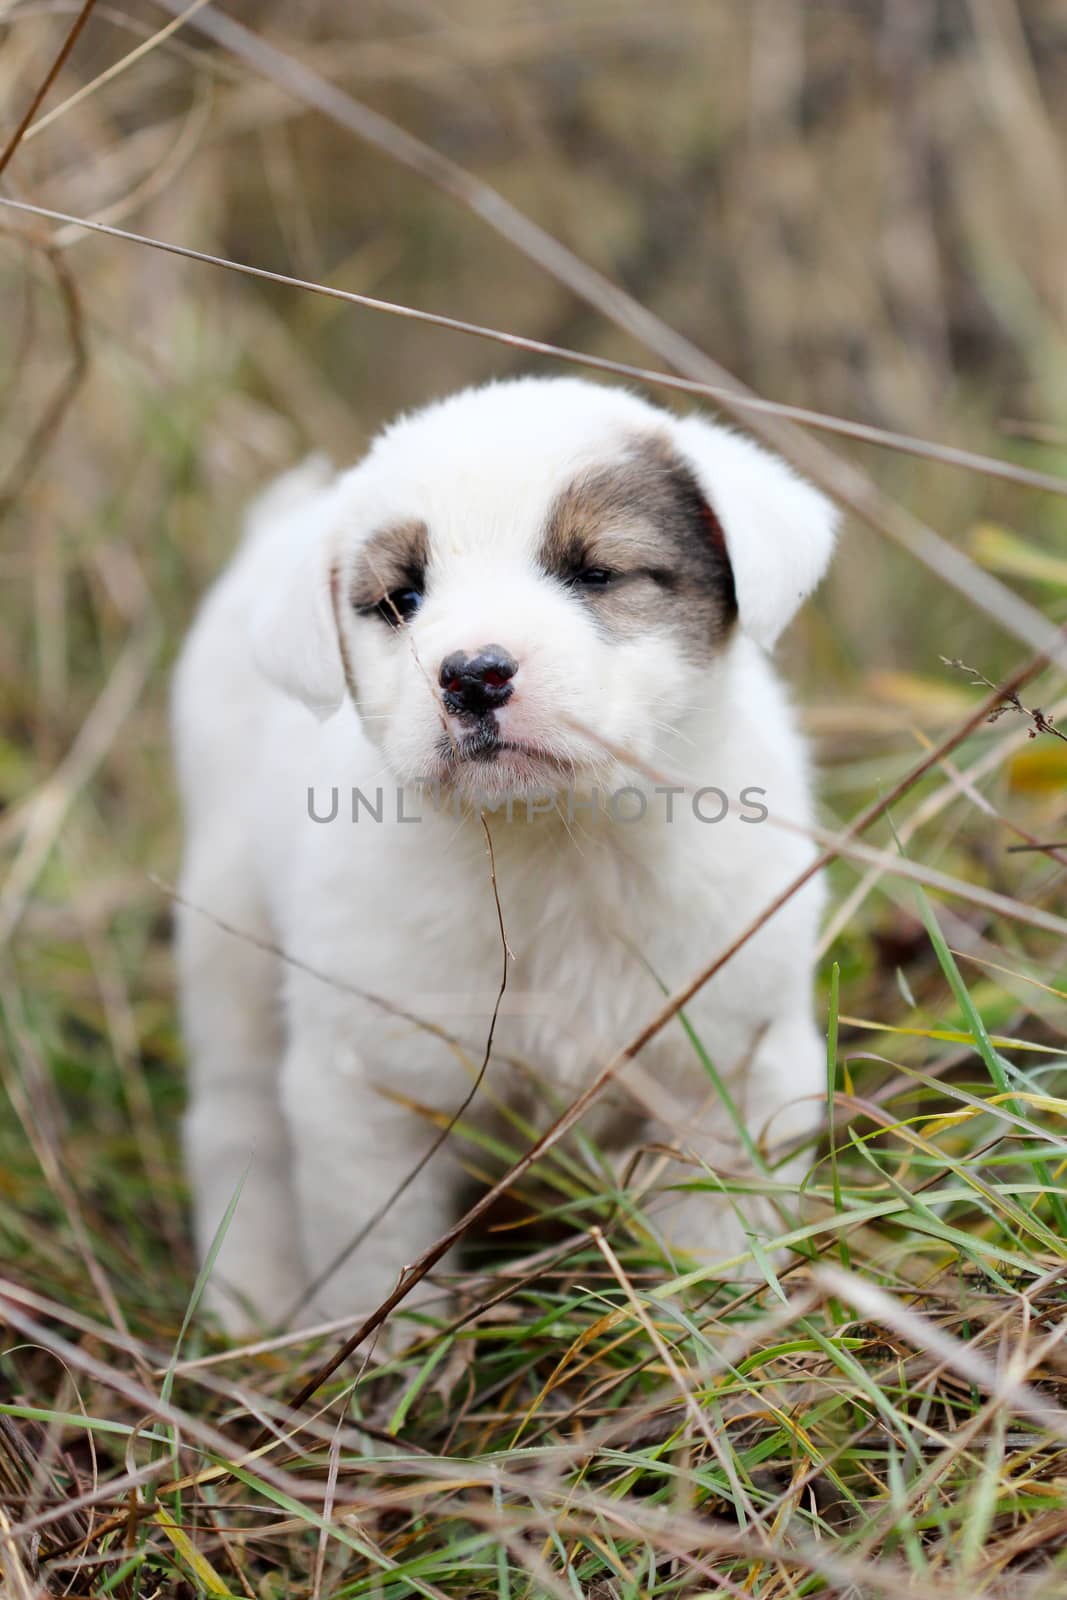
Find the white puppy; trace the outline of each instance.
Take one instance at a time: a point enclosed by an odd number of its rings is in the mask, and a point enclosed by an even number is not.
[[[358,466],[337,476],[313,462],[282,479],[253,510],[247,540],[201,610],[178,669],[173,713],[187,836],[177,948],[193,1090],[185,1132],[202,1253],[248,1169],[216,1266],[213,1305],[232,1329],[278,1320],[339,1256],[426,1149],[435,1127],[413,1104],[449,1114],[464,1098],[483,1052],[503,961],[482,816],[492,833],[503,922],[513,961],[486,1083],[467,1118],[484,1121],[504,1103],[535,1119],[574,1094],[679,983],[726,945],[813,856],[802,833],[776,829],[772,816],[810,820],[806,755],[766,654],[829,562],[836,518],[824,498],[748,440],[694,417],[681,421],[626,392],[580,381],[523,379],[464,392],[395,422]],[[824,1065],[809,992],[820,888],[797,894],[691,1003],[686,1017],[767,1152],[817,1124]],[[674,1141],[680,1157],[670,1181],[752,1172],[685,1026],[677,1019],[642,1052],[640,1078],[586,1125],[623,1170],[643,1144]],[[454,1137],[313,1297],[315,1310],[339,1315],[371,1309],[455,1214],[462,1142]],[[653,1220],[671,1247],[722,1258],[743,1247],[737,1199],[675,1188]]]

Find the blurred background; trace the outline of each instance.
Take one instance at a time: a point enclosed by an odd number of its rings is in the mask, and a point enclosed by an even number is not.
[[[1067,0],[564,0],[244,4],[228,14],[495,188],[576,253],[764,395],[1058,472],[1067,464]],[[133,1127],[180,1249],[172,1160],[150,1130],[153,1097],[166,1127],[179,1092],[167,933],[168,899],[148,875],[173,880],[178,840],[165,724],[167,672],[195,605],[237,538],[242,504],[273,474],[315,448],[351,462],[383,419],[466,382],[552,366],[515,351],[0,209],[0,515],[0,850],[0,941],[13,940],[4,971],[75,1115],[73,1157],[110,1127],[109,1162],[133,1170]],[[653,367],[663,364],[449,196],[287,93],[188,24],[159,39],[170,12],[100,0],[0,182],[4,194],[275,270]],[[828,821],[851,812],[910,763],[920,742],[975,702],[975,688],[940,658],[960,657],[993,678],[1024,650],[869,527],[853,526],[830,581],[793,632],[785,651],[820,762]],[[835,441],[890,494],[1058,621],[1067,613],[1067,503],[886,450]],[[77,10],[65,0],[23,0],[0,8],[0,119],[5,140],[50,66]],[[996,775],[998,800],[1039,831],[1062,826],[1066,746],[1019,731],[1019,749]],[[1027,862],[953,818],[929,844],[929,861],[1025,892]],[[911,923],[887,900],[865,902],[837,947],[862,988],[879,941],[903,962]],[[141,1190],[113,1188],[109,1168],[98,1175],[104,1212],[134,1214]],[[8,1221],[20,1249],[47,1247],[26,1207]],[[13,1137],[0,1187],[33,1164],[20,1135]],[[116,1110],[116,1081],[136,1116]]]

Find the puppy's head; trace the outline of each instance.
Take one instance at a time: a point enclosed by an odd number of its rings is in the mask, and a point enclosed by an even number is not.
[[[623,391],[574,380],[525,379],[468,391],[400,420],[378,438],[365,460],[316,501],[287,541],[287,557],[252,626],[257,657],[270,678],[325,717],[339,707],[350,684],[366,728],[400,781],[435,778],[475,794],[527,793],[605,778],[612,766],[604,747],[619,746],[654,764],[714,693],[714,664],[740,628],[768,649],[821,576],[832,549],[835,516],[830,504],[777,460],[737,435],[692,417],[682,422]]]

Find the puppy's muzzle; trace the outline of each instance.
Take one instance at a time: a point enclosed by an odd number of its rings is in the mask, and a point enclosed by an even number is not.
[[[467,717],[482,717],[504,705],[513,694],[513,680],[519,665],[512,656],[499,645],[491,644],[485,646],[471,657],[460,651],[449,655],[441,665],[439,677],[445,707],[452,715]]]

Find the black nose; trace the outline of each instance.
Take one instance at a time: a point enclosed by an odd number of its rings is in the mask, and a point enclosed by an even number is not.
[[[472,657],[457,651],[445,659],[441,666],[439,679],[446,709],[456,715],[482,716],[506,703],[513,693],[512,679],[518,669],[518,664],[508,652],[498,645],[486,645]]]

